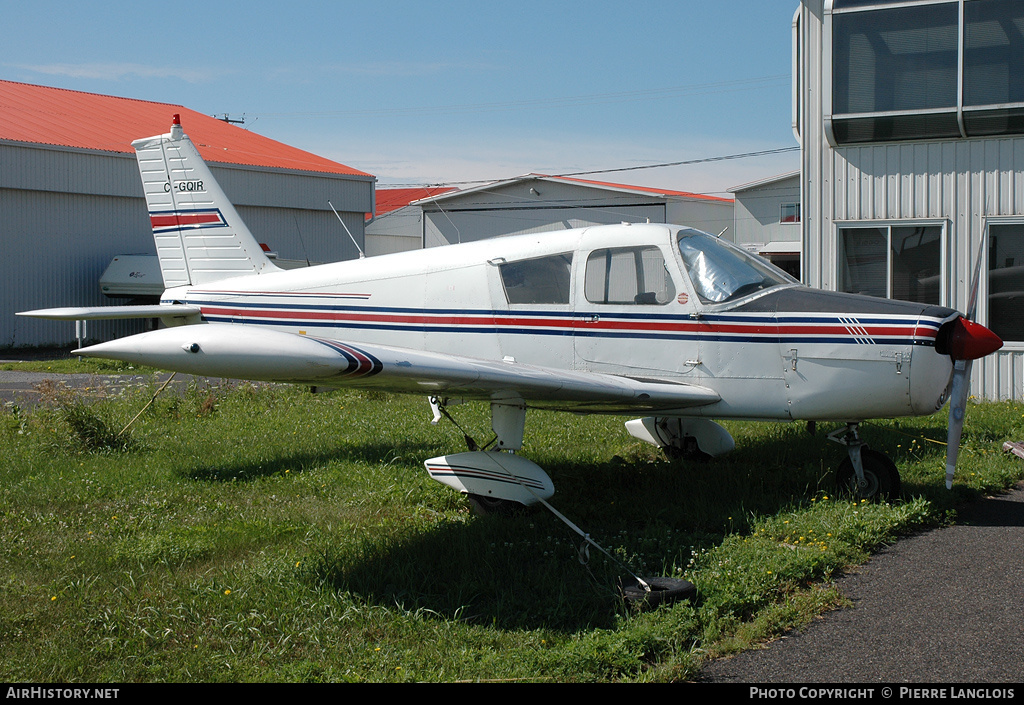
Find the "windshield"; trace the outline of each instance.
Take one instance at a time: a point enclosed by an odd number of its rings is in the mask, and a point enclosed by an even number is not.
[[[731,301],[764,289],[784,284],[798,283],[792,277],[759,257],[703,232],[688,229],[678,231],[678,247],[690,279],[700,300],[704,303],[721,303]]]

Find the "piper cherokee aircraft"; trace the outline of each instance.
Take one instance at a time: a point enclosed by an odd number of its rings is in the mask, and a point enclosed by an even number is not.
[[[283,271],[266,258],[175,117],[169,133],[134,142],[166,291],[159,305],[35,310],[20,314],[61,320],[159,317],[167,327],[79,349],[77,353],[199,375],[424,394],[431,400],[436,422],[449,404],[464,399],[488,400],[495,440],[487,446],[424,461],[431,477],[469,496],[479,508],[547,500],[555,489],[545,470],[515,452],[522,448],[527,408],[543,408],[587,414],[640,415],[625,424],[630,434],[676,455],[694,451],[715,457],[734,448],[733,438],[714,419],[833,421],[843,425],[829,437],[847,446],[848,456],[837,471],[837,480],[863,498],[896,494],[901,483],[893,461],[863,444],[857,427],[865,419],[933,414],[952,396],[946,483],[950,487],[962,425],[971,361],[999,349],[1003,341],[972,320],[976,285],[967,317],[945,307],[810,289],[768,263],[712,235],[677,225],[628,223],[508,237]]]

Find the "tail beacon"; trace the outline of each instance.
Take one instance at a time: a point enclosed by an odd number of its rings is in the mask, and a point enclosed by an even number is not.
[[[212,173],[183,129],[178,115],[174,115],[170,133],[134,141],[135,148],[165,288],[199,285],[232,277],[264,273],[278,269],[267,257],[213,177]]]

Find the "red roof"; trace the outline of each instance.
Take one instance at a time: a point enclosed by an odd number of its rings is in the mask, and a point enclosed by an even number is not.
[[[122,153],[134,153],[131,142],[137,139],[168,133],[173,114],[180,114],[183,127],[206,161],[369,177],[369,174],[276,141],[182,106],[102,95],[0,80],[0,140],[45,144]]]
[[[452,187],[439,187],[376,189],[376,215],[379,216],[405,206],[415,201],[456,190]]]

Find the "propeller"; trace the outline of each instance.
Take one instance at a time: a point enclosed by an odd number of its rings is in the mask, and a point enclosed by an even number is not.
[[[953,481],[964,421],[966,406],[969,394],[970,376],[973,360],[989,354],[1002,347],[1002,340],[986,327],[974,322],[976,311],[984,241],[983,237],[979,247],[966,313],[954,322],[954,327],[949,339],[949,353],[954,364],[950,400],[946,458],[946,487],[951,490]]]

